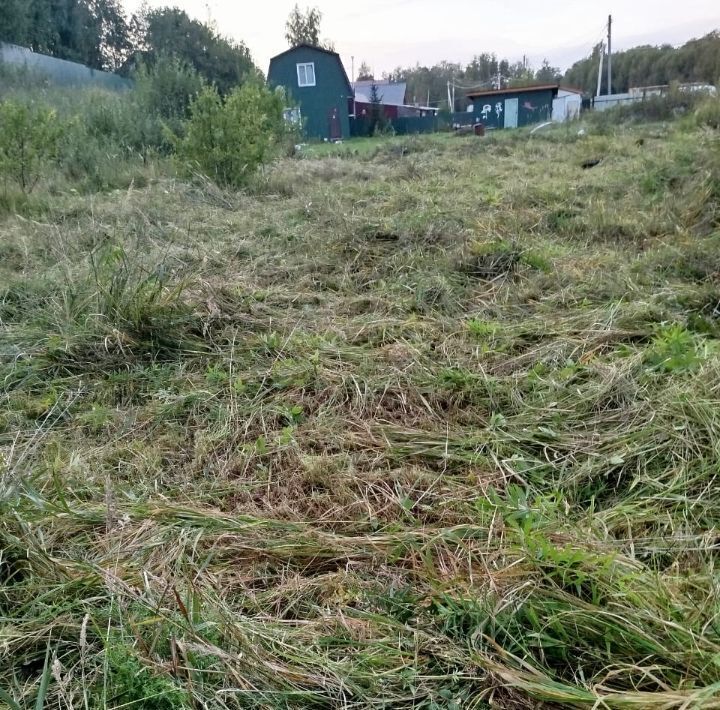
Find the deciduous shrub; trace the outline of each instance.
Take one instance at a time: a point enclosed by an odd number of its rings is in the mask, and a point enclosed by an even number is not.
[[[55,111],[44,106],[9,100],[0,103],[0,174],[16,183],[24,193],[31,192],[47,165],[57,158],[60,140],[67,125],[59,120]]]
[[[283,104],[282,96],[254,83],[248,83],[232,92],[225,100],[214,87],[206,87],[191,104],[191,115],[185,137],[178,141],[178,155],[182,163],[190,169],[200,169],[219,184],[237,187],[243,185],[261,164],[269,160],[281,145],[285,130],[282,114]]]
[[[134,77],[136,100],[149,113],[160,116],[167,121],[188,118],[191,102],[203,88],[205,83],[201,76],[193,67],[174,56],[161,55],[152,66],[140,65]]]
[[[131,96],[133,112],[137,118],[135,129],[131,133],[131,141],[135,150],[147,161],[148,150],[157,150],[168,153],[172,146],[167,134],[184,136],[186,122],[190,115],[190,106],[205,85],[203,78],[194,68],[176,57],[161,55],[152,66],[140,65],[135,75],[135,85]]]

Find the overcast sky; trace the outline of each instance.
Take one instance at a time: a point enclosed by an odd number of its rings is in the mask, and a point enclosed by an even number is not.
[[[322,35],[333,41],[350,74],[353,54],[356,69],[364,59],[378,75],[399,65],[430,64],[443,60],[466,62],[475,54],[488,51],[516,61],[526,54],[533,65],[538,67],[545,57],[563,69],[586,55],[604,34],[608,13],[613,13],[613,48],[620,49],[640,44],[680,43],[720,27],[720,0],[609,0],[605,3],[588,0],[302,0],[299,5],[317,5],[323,13]],[[202,21],[212,20],[222,33],[245,43],[250,49],[256,63],[266,72],[271,57],[287,48],[284,36],[284,24],[296,0],[146,0],[150,7],[176,5]],[[137,11],[143,0],[122,0],[129,11]]]

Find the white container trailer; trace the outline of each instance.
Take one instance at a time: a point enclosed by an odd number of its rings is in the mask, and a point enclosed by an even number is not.
[[[582,90],[564,87],[560,86],[557,97],[553,99],[552,116],[553,122],[564,122],[574,120],[579,118],[582,106]]]

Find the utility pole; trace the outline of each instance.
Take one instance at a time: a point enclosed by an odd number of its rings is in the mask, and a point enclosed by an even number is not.
[[[609,96],[612,92],[612,19],[612,15],[609,15],[608,20],[608,45],[607,49],[608,51],[607,74],[607,93]]]
[[[598,76],[596,96],[601,96],[601,90],[603,67],[603,63],[605,51],[604,43],[601,42],[599,48],[599,55],[600,53],[599,61]]]
[[[356,92],[355,81],[354,58],[354,54],[351,57],[351,70],[353,93],[353,116],[356,116]]]
[[[447,84],[447,94],[448,106],[448,110],[452,113],[453,109],[452,108],[451,91],[450,86],[450,81],[448,81]]]

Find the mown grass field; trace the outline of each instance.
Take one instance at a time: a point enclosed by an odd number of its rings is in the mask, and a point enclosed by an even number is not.
[[[151,163],[121,190],[84,196],[50,181],[0,220],[0,705],[14,708],[483,708],[489,707],[720,708],[720,580],[716,567],[720,521],[720,136],[681,122],[578,132],[576,128],[459,138],[433,137],[377,142],[375,149],[286,159],[265,170],[246,193],[225,192],[201,180],[183,182]],[[597,157],[602,163],[585,171],[579,164]]]

